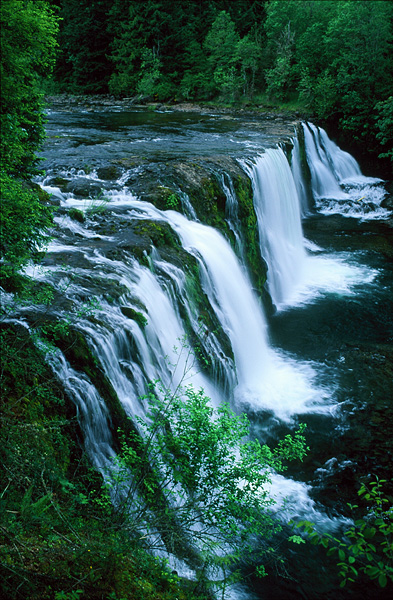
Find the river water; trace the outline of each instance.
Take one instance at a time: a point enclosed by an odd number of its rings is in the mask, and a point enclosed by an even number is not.
[[[101,304],[95,322],[82,316],[78,323],[129,415],[143,415],[142,397],[147,381],[159,378],[165,383],[174,377],[164,356],[174,360],[173,347],[185,333],[178,296],[187,297],[183,271],[153,251],[150,255],[150,271],[122,251],[115,233],[128,223],[146,219],[168,223],[178,235],[184,249],[199,261],[203,287],[212,311],[228,338],[234,355],[225,357],[214,335],[207,336],[205,351],[214,356],[217,379],[194,372],[194,384],[207,390],[215,404],[229,396],[235,409],[248,412],[252,434],[268,442],[293,430],[299,422],[307,423],[307,442],[311,449],[305,462],[292,467],[287,477],[274,477],[272,491],[285,518],[304,518],[315,521],[321,530],[337,531],[352,518],[347,503],[356,503],[356,492],[362,479],[376,476],[390,480],[392,465],[393,403],[393,245],[390,212],[381,206],[385,193],[382,181],[363,177],[356,162],[313,125],[303,126],[313,197],[311,203],[296,155],[298,148],[294,122],[225,115],[135,110],[128,112],[114,108],[106,112],[49,110],[47,127],[48,137],[43,153],[47,175],[40,182],[60,205],[56,232],[43,269],[35,277],[55,281],[74,304],[98,295]],[[266,313],[255,295],[242,259],[240,233],[237,254],[218,231],[186,216],[172,210],[160,211],[144,199],[144,180],[159,179],[173,161],[219,161],[223,156],[232,158],[252,180],[262,256],[268,266],[267,288],[276,310]],[[340,591],[330,563],[322,552],[282,544],[288,560],[284,579],[273,574],[262,581],[250,576],[244,588],[231,590],[228,599],[359,598],[359,590]],[[53,365],[79,407],[88,450],[98,469],[110,461],[113,454],[107,427],[108,413],[92,382],[60,356]],[[79,223],[68,217],[70,208],[99,213],[100,196],[91,195],[97,185],[105,189],[105,214]],[[144,312],[149,325],[143,330],[120,311],[125,303]],[[229,205],[233,198],[230,179],[220,170],[219,177]],[[362,598],[382,598],[373,582],[362,587]],[[87,184],[85,195],[66,191],[68,184],[80,180]],[[108,284],[122,287],[118,302],[109,301]],[[116,167],[113,178],[99,179],[100,168]],[[111,231],[102,229],[106,214],[110,215]],[[231,225],[236,231],[236,206],[231,211]],[[290,162],[287,158],[289,145],[293,148]]]

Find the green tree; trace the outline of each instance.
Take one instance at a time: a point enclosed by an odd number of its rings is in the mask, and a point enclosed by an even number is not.
[[[15,180],[5,173],[0,172],[1,198],[0,245],[0,274],[2,281],[2,285],[8,287],[20,269],[24,265],[31,259],[36,262],[42,257],[43,248],[48,239],[47,230],[52,222],[52,210],[42,202],[34,191],[28,188],[26,184]]]
[[[293,436],[287,435],[274,450],[248,438],[249,424],[246,415],[235,416],[226,403],[214,410],[203,391],[189,386],[172,393],[157,386],[146,399],[149,409],[146,420],[137,420],[143,435],[131,434],[123,437],[121,451],[116,461],[114,486],[110,490],[115,501],[119,521],[135,536],[150,532],[144,539],[153,546],[161,547],[163,539],[168,551],[180,550],[185,545],[194,546],[204,561],[199,567],[202,573],[204,568],[231,568],[251,554],[267,563],[267,545],[273,534],[282,528],[270,509],[274,502],[268,494],[272,471],[283,471],[287,461],[303,458],[306,449],[302,426]]]
[[[274,0],[268,4],[265,28],[272,65],[267,71],[266,76],[268,93],[281,99],[287,99],[290,94],[295,94],[300,80],[303,92],[305,92],[306,84],[312,83],[311,87],[313,87],[316,77],[325,69],[326,63],[322,41],[328,23],[337,3],[328,0],[324,2],[313,0],[304,1],[290,0],[283,2]],[[310,94],[310,85],[306,87]]]
[[[276,42],[277,46],[277,50],[275,62],[273,68],[266,70],[267,94],[273,99],[281,101],[288,99],[291,86],[291,74],[293,55],[293,48],[295,35],[291,28],[290,21],[283,30],[279,38]]]
[[[14,0],[4,0],[1,4],[0,12],[1,24],[1,88],[0,92],[1,106],[1,151],[0,168],[11,175],[25,178],[34,173],[37,162],[35,153],[44,139],[42,80],[47,77],[54,65],[57,29],[57,22],[53,12],[47,2],[39,0],[28,0],[21,2]]]
[[[37,171],[38,160],[35,153],[40,147],[44,138],[43,99],[42,80],[49,75],[54,63],[56,44],[57,22],[53,12],[47,2],[28,0],[21,2],[14,0],[5,0],[1,4],[1,120],[1,152],[0,167],[1,189],[1,220],[0,267],[1,275],[7,285],[17,272],[30,258],[37,259],[46,238],[45,229],[51,224],[51,211],[41,200],[38,186],[34,187],[26,181]]]
[[[180,81],[183,70],[184,49],[192,37],[191,32],[194,24],[193,13],[195,9],[194,3],[186,3],[176,0],[169,2],[162,0],[148,0],[142,3],[130,2],[123,0],[115,0],[110,12],[108,26],[113,36],[113,42],[111,46],[111,59],[114,65],[114,71],[110,80],[110,90],[114,93],[132,95],[138,93],[138,86],[144,87],[145,69],[148,51],[150,64],[153,58],[159,66],[159,75],[153,77],[158,86],[158,95],[169,97],[175,93],[175,87]],[[151,74],[157,74],[157,68],[150,65],[150,76],[147,75],[146,81],[151,81]]]
[[[283,2],[275,0],[268,3],[265,28],[272,65],[266,70],[267,91],[273,98],[285,100],[299,92],[302,101],[331,126],[346,134],[346,140],[356,140],[365,151],[385,155],[377,145],[375,140],[383,141],[384,137],[376,137],[375,127],[378,122],[384,127],[387,122],[380,112],[379,102],[384,102],[392,95],[393,67],[392,55],[393,33],[393,4],[388,2],[361,0],[345,0],[320,2],[312,0],[301,2],[294,0]]]
[[[57,0],[61,17],[59,37],[59,51],[56,63],[55,76],[60,88],[66,92],[81,93],[104,93],[108,91],[108,82],[113,69],[112,64],[108,57],[110,44],[113,38],[108,28],[108,14],[113,2],[109,0],[96,0],[92,2],[88,0]]]
[[[377,103],[375,107],[376,115],[376,125],[377,131],[376,136],[383,150],[378,157],[382,158],[389,158],[393,162],[393,96],[390,96],[387,100]]]
[[[342,115],[340,122],[342,126],[358,135],[367,135],[374,124],[370,121],[369,116],[374,107],[376,98],[385,99],[392,90],[393,70],[391,59],[393,36],[392,21],[393,11],[392,4],[380,1],[374,2],[363,0],[359,2],[348,1],[337,3],[337,12],[329,22],[324,42],[328,56],[330,73],[334,76],[338,95],[338,108]]]
[[[239,40],[236,47],[236,62],[238,63],[240,71],[240,84],[242,87],[243,96],[252,97],[255,91],[256,81],[258,74],[261,70],[262,50],[255,31],[253,34],[248,34]]]
[[[236,50],[239,38],[235,25],[230,16],[226,11],[221,11],[213,23],[204,41],[204,48],[207,54],[210,70],[218,91],[226,98],[233,100],[237,92],[239,86],[236,68]]]

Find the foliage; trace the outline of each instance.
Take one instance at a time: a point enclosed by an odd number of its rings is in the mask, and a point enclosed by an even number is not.
[[[46,232],[51,223],[51,211],[40,196],[40,188],[21,181],[28,179],[36,170],[38,159],[34,153],[39,149],[44,137],[43,108],[41,85],[44,77],[48,76],[54,64],[54,54],[56,46],[57,20],[47,2],[28,0],[22,3],[14,0],[5,0],[1,5],[1,110],[1,148],[0,171],[1,195],[0,211],[1,221],[0,266],[2,279],[8,288],[19,269],[31,259],[35,261],[40,257],[45,244],[48,240]]]
[[[376,126],[378,130],[375,137],[379,140],[380,144],[384,150],[379,156],[381,158],[389,158],[393,162],[393,96],[389,96],[387,100],[377,103],[375,107],[376,113]]]
[[[54,64],[56,44],[57,22],[52,11],[47,2],[39,0],[33,1],[4,0],[1,4],[1,89],[0,93],[1,103],[1,158],[0,167],[10,175],[25,177],[35,170],[37,161],[35,153],[42,142],[44,135],[41,82],[50,72]]]
[[[340,587],[344,587],[348,583],[354,582],[362,573],[369,578],[378,582],[380,587],[385,588],[388,582],[393,582],[393,507],[391,501],[383,494],[383,485],[386,481],[377,479],[367,484],[363,483],[358,492],[359,497],[367,503],[367,512],[355,520],[354,524],[346,531],[342,540],[329,534],[318,534],[311,522],[300,522],[296,527],[303,527],[313,544],[320,544],[327,549],[328,554],[337,554],[339,561],[337,565],[341,580]],[[359,505],[348,505],[354,512],[358,512]]]
[[[303,1],[289,0],[285,3],[275,0],[268,3],[265,29],[274,66],[266,71],[269,94],[274,98],[283,99],[298,91],[302,100],[314,111],[318,117],[339,128],[369,151],[376,152],[374,115],[383,125],[385,117],[377,112],[383,107],[376,105],[376,99],[384,103],[392,92],[392,80],[393,8],[391,3],[365,0],[356,1],[344,0],[333,2]]]
[[[288,99],[288,90],[290,86],[290,79],[292,56],[293,52],[294,34],[291,30],[290,21],[283,30],[277,43],[277,54],[274,67],[266,71],[267,93],[270,96],[275,99],[282,100]]]
[[[167,197],[165,201],[166,203],[166,208],[169,209],[177,210],[179,208],[180,202],[179,197],[174,193],[170,193]]]
[[[190,557],[196,551],[205,561],[198,566],[201,574],[205,568],[227,568],[254,554],[261,560],[266,559],[266,544],[273,534],[281,528],[270,509],[273,503],[268,490],[272,471],[284,471],[286,461],[303,458],[306,450],[302,426],[293,436],[287,435],[274,450],[254,440],[247,439],[249,427],[246,415],[236,416],[226,404],[214,409],[203,391],[189,386],[172,393],[157,383],[145,399],[148,407],[148,420],[138,420],[143,437],[136,433],[122,436],[121,451],[115,462],[113,482],[106,485],[115,501],[117,520],[135,536],[143,536],[149,546],[179,552],[186,547]]]
[[[363,149],[385,158],[391,155],[383,143],[384,138],[377,122],[383,126],[385,118],[380,103],[387,102],[392,93],[393,4],[380,0],[301,0],[256,0],[206,0],[199,2],[148,0],[139,3],[126,0],[99,0],[93,3],[83,0],[52,0],[61,10],[60,50],[56,70],[57,80],[71,91],[98,92],[109,91],[118,95],[135,96],[162,101],[217,99],[224,102],[257,101],[266,93],[268,100],[277,103],[300,100],[302,106],[312,110],[316,116],[341,131],[348,141],[355,140]]]
[[[52,221],[52,210],[41,202],[35,193],[25,184],[15,180],[4,173],[0,173],[1,193],[0,256],[1,261],[0,272],[2,278],[12,278],[29,259],[36,261],[42,256],[44,245],[49,239],[46,231]]]
[[[142,547],[139,540],[134,540],[115,526],[112,506],[102,501],[100,476],[89,466],[87,457],[78,442],[81,436],[77,422],[75,408],[53,376],[41,351],[35,346],[27,328],[3,323],[0,330],[1,358],[0,452],[2,468],[0,474],[0,575],[3,595],[11,600],[78,599],[100,597],[116,600],[192,600],[194,595],[181,589],[177,576],[171,573],[164,561],[152,558]]]
[[[69,92],[100,93],[106,92],[111,71],[111,63],[108,57],[108,48],[112,38],[106,26],[109,10],[112,3],[107,0],[96,0],[92,2],[88,0],[60,0],[55,4],[59,5],[61,18],[59,36],[59,52],[57,57],[55,74],[61,89]]]

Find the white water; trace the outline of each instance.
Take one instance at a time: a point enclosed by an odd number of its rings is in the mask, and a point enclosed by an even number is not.
[[[189,221],[177,213],[169,211],[168,216],[181,238],[186,249],[195,254],[200,261],[203,276],[202,283],[211,305],[230,340],[234,354],[238,384],[235,393],[236,401],[243,407],[247,405],[254,410],[266,410],[271,411],[282,420],[290,420],[293,415],[304,412],[324,412],[329,410],[326,392],[314,388],[313,381],[315,374],[311,365],[292,360],[279,354],[271,348],[269,344],[266,320],[261,306],[252,290],[251,284],[234,253],[222,235],[215,230],[202,224]]]
[[[385,218],[390,212],[380,205],[385,196],[385,191],[381,185],[382,181],[377,178],[363,176],[356,160],[348,153],[343,151],[330,139],[325,131],[310,124],[303,124],[305,139],[306,153],[311,174],[312,188],[316,206],[319,212],[327,215],[332,214],[340,214],[344,216],[366,219],[372,219]]]
[[[261,254],[268,264],[267,282],[270,295],[274,304],[278,307],[286,300],[303,269],[306,256],[304,248],[301,221],[300,204],[294,179],[288,162],[281,148],[267,149],[265,153],[257,157],[253,163],[243,163],[252,180],[254,197],[254,206],[258,221]]]
[[[267,280],[268,290],[277,310],[281,310],[315,301],[322,295],[328,294],[351,295],[359,284],[372,281],[376,277],[377,272],[354,262],[349,254],[331,256],[323,254],[323,249],[314,246],[304,239],[302,229],[302,216],[306,211],[307,198],[299,166],[299,156],[295,146],[292,158],[292,171],[282,149],[269,149],[252,162],[242,162],[243,166],[250,176],[253,186],[255,211],[258,219],[261,255],[268,265]],[[327,143],[333,157],[329,159],[325,150],[314,142],[316,134],[307,143],[309,160],[313,161],[310,166],[311,172],[319,175],[313,192],[323,185],[336,193],[340,198],[342,195],[331,166],[335,161],[337,173],[358,173],[357,162],[349,155],[343,152],[332,142]],[[364,193],[364,185],[369,186],[369,179],[360,177],[359,182]],[[339,199],[335,198],[328,201],[335,206]],[[324,131],[323,139],[329,139]],[[320,197],[316,196],[317,205]]]
[[[318,141],[317,133],[314,126],[310,126],[303,124],[306,152],[308,160],[308,165],[311,173],[312,189],[315,199],[324,198],[347,199],[346,195],[341,189],[329,162],[328,158],[324,149]]]
[[[302,170],[299,139],[296,135],[293,139],[293,148],[291,158],[291,168],[293,177],[297,191],[297,193],[299,200],[301,215],[303,217],[307,216],[311,210],[309,194],[304,178]]]
[[[238,254],[244,262],[244,247],[241,232],[241,226],[238,213],[238,202],[232,180],[229,176],[222,172],[220,179],[222,188],[226,196],[225,213],[226,222],[227,222],[235,237],[235,248]]]

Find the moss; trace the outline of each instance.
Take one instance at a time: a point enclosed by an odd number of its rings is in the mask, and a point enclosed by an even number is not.
[[[180,240],[177,234],[173,230],[168,223],[159,221],[140,220],[134,227],[134,232],[139,235],[149,239],[151,244],[158,248],[169,246],[173,248],[181,248]]]
[[[217,180],[214,176],[206,177],[208,176],[200,177],[199,186],[193,189],[189,194],[192,205],[198,217],[202,222],[219,230],[227,237],[231,235],[230,230],[225,220],[225,213],[226,197]]]
[[[60,332],[56,335],[56,339],[50,340],[60,348],[73,369],[85,373],[88,377],[95,385],[99,393],[105,401],[111,416],[111,421],[110,425],[115,442],[117,438],[117,431],[120,427],[127,432],[134,430],[128,417],[118,398],[116,393],[98,361],[94,356],[84,336],[80,331],[70,328],[65,333]]]
[[[142,328],[146,327],[148,321],[144,314],[138,311],[133,308],[123,306],[125,307],[121,307],[121,313],[128,318],[133,320]]]
[[[161,210],[175,210],[181,213],[182,209],[181,201],[179,197],[178,192],[170,187],[159,185],[156,189],[152,197],[148,198],[154,203],[154,205]]]
[[[67,474],[75,444],[74,440],[81,434],[77,425],[75,406],[68,398],[62,386],[46,363],[42,352],[35,346],[28,330],[23,327],[2,323],[0,327],[1,376],[0,381],[3,394],[0,403],[0,458],[3,468],[0,477],[1,488],[5,491],[12,483],[5,499],[6,502],[23,493],[32,485],[34,499],[43,493],[42,484],[43,466],[45,469],[45,478],[50,485],[56,487],[56,481]]]
[[[246,257],[252,280],[254,287],[263,298],[266,294],[265,289],[267,270],[266,264],[262,258],[260,253],[259,232],[256,214],[254,208],[252,187],[250,179],[245,176],[237,176],[233,181],[236,194],[238,200],[239,214],[239,218],[242,230],[242,236],[245,242]]]
[[[83,223],[85,222],[85,216],[83,212],[75,208],[71,208],[68,213],[69,217],[73,220]]]
[[[310,200],[312,198],[311,183],[311,174],[309,166],[306,152],[304,130],[302,124],[299,123],[296,128],[297,137],[299,142],[299,147],[300,159],[302,175],[307,187],[307,192]]]
[[[26,328],[2,324],[0,328],[0,340],[2,344],[2,383],[8,394],[1,399],[0,456],[3,468],[0,473],[2,496],[2,510],[0,516],[2,535],[0,575],[4,597],[14,600],[25,598],[35,600],[54,597],[74,588],[76,580],[85,597],[94,598],[120,597],[129,600],[138,598],[170,600],[196,599],[191,590],[187,591],[182,581],[171,573],[165,562],[150,556],[142,546],[141,540],[133,540],[126,529],[116,527],[116,513],[102,494],[102,478],[88,465],[86,455],[75,441],[79,437],[74,405],[66,396],[47,365],[41,352],[36,348]],[[64,340],[68,357],[73,363],[82,361],[82,366],[91,373],[97,368],[81,333],[73,331]]]
[[[200,336],[214,333],[219,342],[223,352],[228,357],[233,358],[233,351],[228,336],[223,330],[220,323],[211,307],[207,296],[203,290],[200,279],[199,265],[197,259],[193,256],[185,252],[182,256],[182,269],[186,275],[185,286],[185,298],[180,298],[179,307],[179,311],[183,321],[191,347],[194,349],[196,357],[202,370],[213,376],[214,365],[214,361],[210,355],[206,352],[203,345],[200,340]],[[199,330],[195,331],[191,322],[188,311],[186,307],[186,301],[189,308],[193,311],[195,320],[200,324]]]

